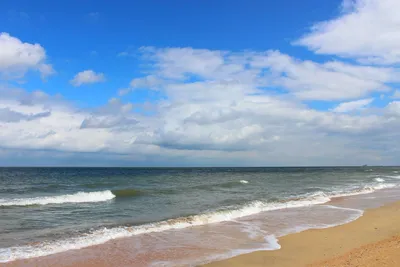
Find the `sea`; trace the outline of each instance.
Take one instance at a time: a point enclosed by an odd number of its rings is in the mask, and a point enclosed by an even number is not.
[[[326,228],[350,222],[362,216],[365,210],[400,200],[400,167],[362,167],[213,168],[0,168],[0,263],[51,255],[121,240],[131,245],[125,247],[133,266],[194,266],[254,251],[280,249],[279,238],[285,235],[310,229]]]

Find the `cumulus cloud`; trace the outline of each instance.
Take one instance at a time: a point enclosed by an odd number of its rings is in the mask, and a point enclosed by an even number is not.
[[[152,64],[153,70],[146,76],[134,79],[131,83],[132,90],[138,86],[163,92],[166,98],[159,102],[156,112],[157,122],[135,137],[134,144],[154,145],[168,150],[189,151],[220,151],[242,153],[272,150],[278,153],[292,149],[289,143],[307,142],[316,148],[320,145],[347,142],[357,134],[367,136],[383,131],[385,127],[397,125],[399,120],[376,114],[341,114],[367,108],[372,102],[373,98],[343,102],[331,111],[315,110],[302,103],[305,100],[323,100],[328,101],[354,99],[376,92],[391,90],[389,83],[398,81],[397,70],[389,67],[360,66],[338,61],[330,61],[323,63],[300,60],[276,51],[249,51],[238,53],[219,51],[198,50],[190,48],[171,48],[159,49],[153,47],[146,49],[142,48],[144,62]],[[278,95],[273,91],[278,86],[287,93]],[[318,144],[311,144],[316,140],[312,138],[318,136]],[[309,157],[314,157],[317,153],[310,153]],[[174,60],[184,57],[183,61]]]
[[[361,97],[375,91],[387,91],[388,89],[384,82],[398,81],[398,75],[395,70],[388,68],[383,68],[360,66],[348,64],[340,62],[327,62],[322,64],[309,61],[304,61],[293,58],[278,51],[269,51],[264,55],[257,55],[253,57],[252,66],[263,68],[267,68],[274,75],[271,79],[273,84],[283,87],[291,91],[299,98],[311,100],[332,100],[349,99]]]
[[[15,102],[22,106],[30,106],[39,105],[47,109],[51,109],[51,106],[56,105],[62,104],[68,106],[66,105],[70,105],[64,101],[61,95],[56,95],[52,96],[42,91],[38,90],[30,92],[20,88],[16,88],[4,86],[0,86],[0,104],[6,106],[10,103],[14,103]]]
[[[163,81],[157,77],[152,75],[151,75],[141,78],[133,79],[130,83],[131,88],[142,88],[153,89],[158,86],[163,84]]]
[[[400,101],[393,101],[391,102],[390,102],[386,108],[387,112],[392,115],[398,115],[399,117],[400,113]]]
[[[121,96],[123,96],[127,94],[133,90],[130,88],[122,88],[124,89],[119,89],[118,91],[118,95]]]
[[[160,49],[152,48],[143,50],[143,64],[149,64],[144,76],[133,79],[125,90],[133,92],[137,89],[161,92],[163,97],[150,103],[146,102],[133,104],[118,98],[111,98],[105,105],[89,109],[79,109],[57,97],[48,95],[40,91],[29,93],[21,89],[6,89],[0,92],[0,107],[17,114],[13,122],[0,121],[1,128],[0,141],[4,149],[42,149],[62,151],[66,153],[107,153],[111,155],[127,155],[142,163],[149,159],[161,161],[167,160],[176,165],[212,165],[225,164],[260,165],[349,164],[348,158],[354,159],[355,163],[373,162],[378,163],[385,151],[368,147],[372,136],[383,136],[387,128],[400,129],[397,105],[393,103],[379,112],[354,113],[361,108],[367,109],[373,98],[351,101],[355,97],[389,89],[389,82],[397,79],[396,70],[391,68],[359,66],[336,61],[322,63],[300,60],[276,51],[250,51],[238,53],[177,48]],[[330,101],[337,99],[349,99],[332,110],[315,110],[304,103],[304,99],[323,99]],[[185,53],[185,64],[169,57],[171,53],[175,56]],[[275,94],[274,89],[278,86],[285,90],[286,94]],[[386,145],[385,140],[376,140],[374,147],[379,143]],[[305,92],[316,97],[304,97]],[[357,147],[353,147],[357,135]],[[201,54],[205,56],[203,63]]]
[[[52,96],[40,91],[30,92],[20,89],[0,87],[0,151],[30,150],[37,151],[57,151],[55,155],[106,155],[111,158],[144,164],[151,162],[173,165],[335,165],[348,164],[398,164],[400,147],[397,141],[400,137],[400,104],[396,88],[400,78],[397,64],[397,47],[374,43],[361,33],[376,33],[370,29],[356,29],[355,22],[375,11],[371,4],[386,13],[387,5],[394,2],[387,0],[381,2],[369,1],[346,1],[342,3],[342,11],[338,18],[317,25],[297,43],[321,54],[330,54],[339,56],[332,58],[320,57],[315,61],[286,54],[278,50],[254,51],[228,51],[179,47],[160,48],[154,47],[143,47],[134,53],[143,71],[117,92],[119,96],[100,106],[89,108],[79,108],[57,96]],[[71,82],[74,86],[103,81],[105,75],[88,70],[77,74]],[[346,27],[352,27],[353,36],[348,36],[351,40],[340,40]],[[357,60],[343,60],[339,57],[346,57]],[[393,20],[392,14],[388,14],[387,20]],[[332,35],[339,36],[338,42]],[[133,104],[128,99],[136,99]]]
[[[347,102],[341,103],[333,109],[334,112],[338,112],[342,113],[354,111],[362,109],[371,104],[374,99],[373,98],[369,98],[367,99],[363,99]]]
[[[400,49],[398,45],[400,41],[400,30],[398,26],[400,22],[398,11],[400,8],[400,2],[397,0],[356,0],[352,1],[344,1],[342,6],[345,7],[344,12],[338,17],[331,20],[320,22],[314,25],[309,33],[305,35],[294,44],[302,45],[307,47],[318,54],[323,54],[336,55],[348,58],[354,58],[364,63],[391,64],[400,62]]]
[[[9,108],[0,108],[0,121],[3,122],[19,122],[24,120],[28,121],[42,118],[47,117],[51,115],[50,111],[41,112],[36,114],[26,114],[14,111]]]
[[[378,158],[385,152],[368,149],[369,136],[381,136],[388,127],[394,130],[398,129],[400,116],[396,116],[396,104],[392,103],[382,115],[353,115],[313,110],[297,100],[283,97],[248,93],[244,85],[239,98],[239,88],[224,87],[226,95],[236,91],[236,97],[225,99],[216,95],[207,96],[208,90],[199,102],[199,96],[194,97],[186,96],[183,102],[177,97],[155,103],[155,114],[151,116],[135,112],[132,105],[115,98],[110,100],[106,105],[92,109],[78,109],[67,103],[61,101],[56,97],[38,93],[32,94],[19,89],[8,89],[8,96],[0,99],[2,112],[14,113],[13,122],[0,120],[0,142],[4,149],[56,150],[66,153],[91,153],[95,152],[108,153],[109,157],[124,154],[144,164],[146,159],[171,160],[170,164],[191,165],[204,164],[209,165],[230,164],[255,165],[318,164],[349,163],[339,160],[347,157],[370,163],[372,155]],[[360,147],[348,146],[354,142],[355,135]],[[21,102],[22,97],[30,101]],[[202,88],[194,87],[196,91]],[[9,120],[12,116],[6,115]]]
[[[103,82],[105,81],[105,77],[103,73],[97,73],[92,70],[87,70],[80,72],[74,76],[74,77],[70,82],[73,86],[77,87],[82,85],[85,84],[90,84]]]
[[[151,75],[134,79],[131,83],[131,90],[138,87],[142,87],[152,90],[158,90],[162,87],[172,94],[177,91],[185,92],[189,94],[199,94],[206,95],[203,90],[208,90],[209,94],[225,94],[223,87],[234,88],[238,86],[245,89],[249,93],[255,93],[261,88],[279,88],[292,94],[301,99],[310,100],[339,100],[356,99],[367,95],[373,92],[385,92],[391,89],[385,84],[399,81],[399,73],[396,69],[385,67],[362,66],[336,61],[330,61],[323,63],[318,63],[306,60],[301,60],[280,52],[271,50],[263,52],[248,51],[240,53],[235,53],[227,51],[215,51],[202,49],[182,48],[175,48],[157,49],[152,47],[146,49],[142,48],[145,60],[153,64],[154,71]],[[122,95],[130,91],[123,90]],[[187,87],[196,88],[190,91]]]
[[[81,129],[90,128],[115,128],[125,128],[125,127],[134,125],[139,122],[138,121],[132,118],[128,118],[123,116],[113,116],[93,117],[85,118],[81,125]]]
[[[20,77],[24,75],[28,70],[34,70],[39,71],[42,75],[44,77],[54,73],[52,66],[46,62],[46,53],[44,48],[39,44],[34,44],[23,42],[19,39],[8,34],[3,32],[4,33],[0,33],[0,73],[5,76],[16,77]]]
[[[392,98],[396,99],[400,99],[400,90],[395,90],[392,96]]]

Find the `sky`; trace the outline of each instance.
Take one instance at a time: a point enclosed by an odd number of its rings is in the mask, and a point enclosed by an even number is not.
[[[90,1],[1,0],[0,5],[0,166],[320,166],[343,165],[400,165],[400,16],[400,0],[348,0],[216,1],[206,0]]]

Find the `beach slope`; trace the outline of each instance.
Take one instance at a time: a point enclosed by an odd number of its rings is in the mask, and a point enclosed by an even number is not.
[[[396,267],[400,266],[400,202],[396,202],[376,209],[367,210],[362,217],[357,220],[347,224],[325,229],[315,229],[293,234],[280,238],[279,242],[282,248],[275,251],[263,251],[242,255],[229,259],[204,265],[208,267],[291,267],[310,266],[314,267],[353,266],[385,266]]]
[[[361,218],[350,223],[326,229],[315,229],[285,236],[279,239],[282,249],[273,251],[261,251],[237,256],[226,260],[209,263],[205,267],[300,267],[304,266],[321,267],[335,267],[352,266],[369,267],[373,266],[380,267],[384,266],[393,267],[400,267],[400,201],[379,208],[367,210]],[[129,239],[120,239],[100,245],[77,250],[73,250],[48,256],[10,262],[2,266],[22,267],[31,266],[55,266],[72,267],[81,266],[85,267],[132,266],[146,266],[135,264],[130,256]]]

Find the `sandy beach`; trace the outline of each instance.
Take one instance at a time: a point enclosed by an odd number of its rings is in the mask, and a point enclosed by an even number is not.
[[[261,251],[237,256],[229,259],[208,264],[204,267],[259,267],[263,266],[276,267],[310,266],[314,267],[339,266],[400,266],[400,201],[375,209],[367,210],[361,218],[348,224],[324,229],[315,229],[285,236],[279,239],[282,249],[273,251]],[[93,266],[141,266],[137,258],[133,259],[129,255],[129,237],[100,245],[32,259],[15,261],[3,265],[8,267],[23,266],[80,266],[84,267]]]
[[[274,251],[256,252],[239,256],[226,260],[205,265],[208,267],[262,267],[260,266],[275,267],[312,266],[312,267],[373,266],[379,267],[386,266],[395,267],[400,266],[400,202],[396,202],[376,209],[367,210],[363,216],[357,220],[347,224],[335,227],[324,229],[310,230],[282,237],[279,241],[282,249]]]
[[[400,0],[323,0],[239,1],[149,0],[145,1],[107,0],[64,1],[0,0],[0,267],[393,267],[400,266]]]

